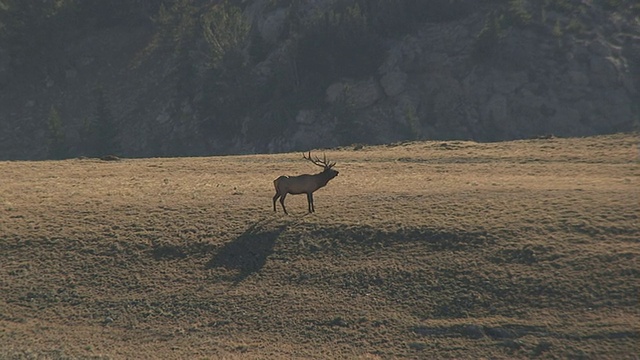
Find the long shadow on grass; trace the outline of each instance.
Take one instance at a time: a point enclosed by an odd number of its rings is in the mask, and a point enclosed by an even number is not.
[[[287,228],[288,224],[280,224],[276,226],[269,226],[269,222],[265,223],[257,222],[250,227],[242,234],[232,241],[224,245],[205,266],[208,269],[219,267],[223,267],[232,270],[236,270],[237,274],[233,280],[238,283],[244,280],[245,278],[258,271],[264,266],[269,255],[272,254],[275,242],[282,232]]]

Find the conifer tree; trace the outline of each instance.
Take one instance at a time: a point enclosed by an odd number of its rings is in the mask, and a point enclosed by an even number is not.
[[[48,141],[49,139],[48,154],[49,158],[56,159],[62,159],[68,157],[68,148],[66,143],[62,120],[59,112],[55,106],[51,106],[48,118]]]

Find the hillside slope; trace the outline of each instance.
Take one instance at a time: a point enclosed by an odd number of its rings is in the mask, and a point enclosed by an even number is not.
[[[533,140],[483,144],[471,142],[410,142],[384,146],[325,150],[327,157],[336,162],[340,175],[315,194],[316,214],[307,215],[304,195],[287,197],[289,216],[272,210],[272,180],[279,175],[312,172],[317,170],[297,153],[199,158],[130,159],[103,161],[92,159],[33,162],[0,162],[0,320],[0,358],[367,358],[564,358],[635,359],[639,340],[638,261],[640,254],[638,136],[623,134],[586,138]]]
[[[8,40],[0,30],[0,160],[58,159],[115,154],[126,157],[187,156],[289,152],[318,147],[343,146],[356,143],[379,144],[408,140],[454,140],[501,141],[549,135],[568,137],[635,131],[640,124],[640,5],[631,0],[517,0],[378,0],[319,0],[315,1],[281,0],[221,1],[175,0],[106,1],[82,4],[69,0],[55,2],[62,8],[38,17],[30,13],[55,5],[48,2],[32,7],[13,0],[13,7],[0,7],[0,23],[20,18],[19,8],[37,20],[27,21]]]

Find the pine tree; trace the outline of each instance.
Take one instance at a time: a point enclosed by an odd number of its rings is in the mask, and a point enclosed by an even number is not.
[[[91,153],[95,156],[113,155],[119,152],[119,147],[118,140],[119,130],[115,121],[107,100],[104,90],[101,87],[95,90],[96,107],[93,121],[90,125],[91,129],[90,133],[90,137],[93,138]]]
[[[68,152],[62,120],[58,110],[55,106],[51,106],[48,118],[48,131],[49,135],[48,140],[49,140],[48,153],[49,158],[54,159],[62,159],[68,157]]]

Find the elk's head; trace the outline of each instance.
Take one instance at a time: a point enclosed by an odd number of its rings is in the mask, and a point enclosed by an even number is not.
[[[329,180],[335,178],[340,173],[332,167],[336,165],[336,162],[328,162],[326,157],[326,153],[323,157],[323,160],[320,160],[316,155],[312,160],[311,156],[310,152],[306,156],[303,152],[303,156],[305,159],[310,161],[314,164],[323,168],[323,173]]]

